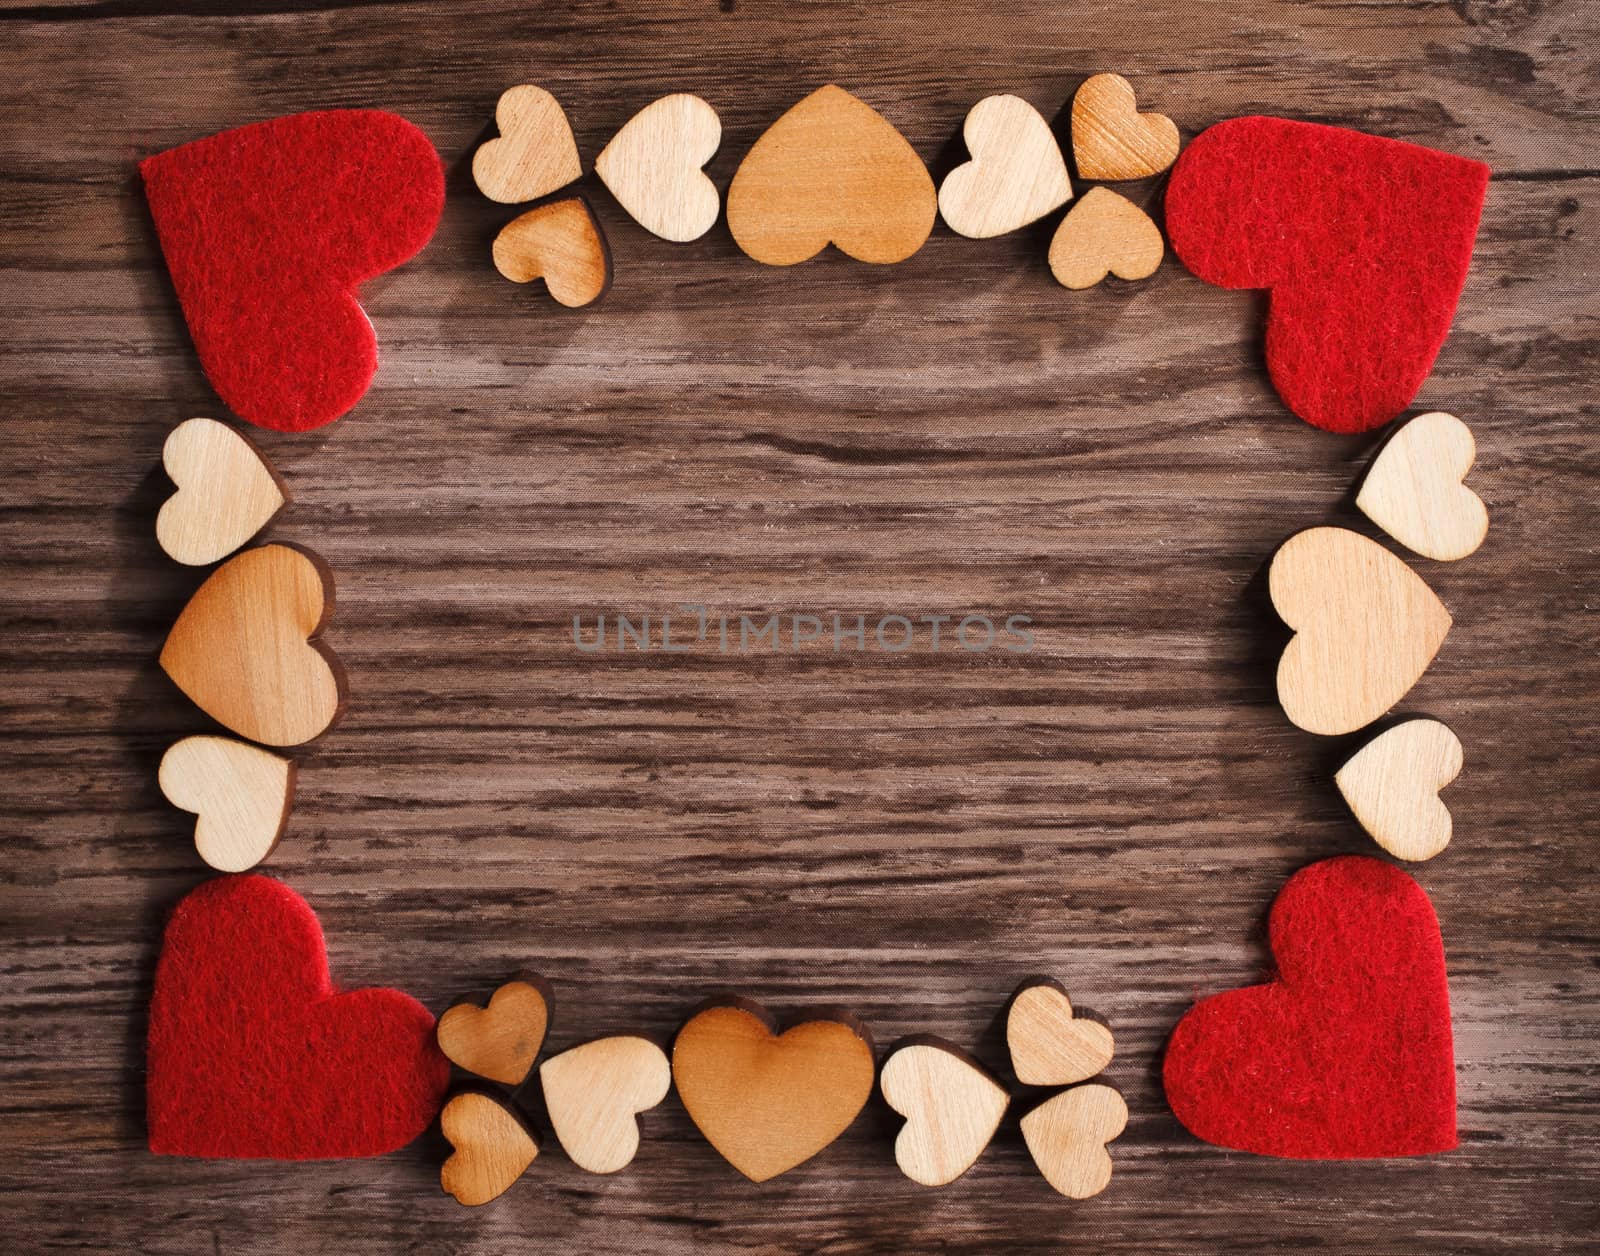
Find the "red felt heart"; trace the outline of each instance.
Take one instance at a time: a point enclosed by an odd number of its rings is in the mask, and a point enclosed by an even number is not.
[[[1347,856],[1315,863],[1291,877],[1273,904],[1268,928],[1280,975],[1274,982],[1221,994],[1196,1004],[1176,1026],[1166,1051],[1164,1081],[1168,1102],[1182,1124],[1204,1141],[1259,1154],[1308,1159],[1393,1157],[1445,1151],[1457,1146],[1455,1082],[1448,988],[1439,926],[1428,896],[1414,880],[1393,866],[1367,857]]]
[[[1430,371],[1446,337],[1466,277],[1489,176],[1485,164],[1422,147],[1338,128],[1265,117],[1244,117],[1214,125],[1191,142],[1174,169],[1165,199],[1166,225],[1175,252],[1196,276],[1223,287],[1271,289],[1266,338],[1267,367],[1283,401],[1308,423],[1336,432],[1360,432],[1388,423],[1408,406]]]
[[[377,367],[376,337],[355,295],[356,285],[408,260],[429,240],[442,212],[445,185],[439,157],[423,132],[398,115],[377,111],[329,111],[294,115],[231,130],[149,157],[139,166],[161,246],[205,373],[224,402],[237,414],[258,426],[289,431],[309,430],[338,418],[363,396]]]
[[[396,990],[372,988],[339,994],[331,981],[321,927],[308,904],[285,885],[261,875],[220,877],[199,886],[179,904],[166,930],[150,1006],[147,1095],[150,1150],[159,1154],[237,1158],[316,1159],[379,1155],[402,1146],[422,1133],[438,1111],[450,1069],[434,1039],[434,1018],[419,1002]]]

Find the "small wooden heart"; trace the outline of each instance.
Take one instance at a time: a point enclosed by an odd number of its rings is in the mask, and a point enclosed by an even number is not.
[[[332,574],[320,557],[299,548],[274,543],[245,551],[218,568],[194,594],[169,633],[159,664],[186,695],[210,716],[240,735],[272,746],[300,745],[324,732],[340,714],[345,698],[345,683],[336,656],[316,639],[333,608]]]
[[[441,1131],[454,1150],[440,1168],[441,1188],[464,1206],[480,1206],[498,1197],[519,1179],[539,1154],[539,1141],[512,1109],[489,1094],[470,1091],[453,1096],[445,1105],[440,1115]]]
[[[551,1127],[574,1164],[591,1173],[610,1174],[625,1168],[635,1158],[640,1140],[637,1115],[662,1103],[671,1087],[671,1065],[665,1053],[654,1043],[639,1036],[623,1035],[596,1040],[567,1051],[544,1062],[539,1071]]]
[[[485,1008],[466,1002],[451,1007],[438,1019],[437,1041],[445,1056],[462,1069],[508,1086],[517,1086],[526,1078],[542,1045],[550,1024],[550,999],[548,986],[538,975],[523,972],[494,992]]]
[[[879,1084],[886,1103],[907,1119],[895,1142],[896,1161],[904,1175],[925,1186],[943,1186],[964,1174],[988,1146],[1010,1102],[1006,1090],[973,1060],[951,1044],[929,1038],[902,1045],[884,1063]]]
[[[1390,854],[1407,861],[1425,861],[1442,851],[1452,838],[1452,816],[1437,794],[1457,778],[1463,765],[1463,747],[1453,731],[1438,721],[1417,718],[1389,729],[1363,747],[1336,773],[1337,786],[1364,829]]]
[[[1159,267],[1165,251],[1160,230],[1144,211],[1117,193],[1102,187],[1092,188],[1063,219],[1052,238],[1048,256],[1050,269],[1058,281],[1069,289],[1080,290],[1099,284],[1109,273],[1126,280],[1145,279]]]
[[[1104,72],[1085,81],[1075,94],[1072,110],[1072,135],[1079,176],[1084,179],[1115,181],[1143,178],[1160,172],[1172,164],[1181,149],[1178,127],[1163,114],[1137,112],[1135,90],[1123,77]]]
[[[745,156],[727,192],[728,226],[740,248],[755,260],[772,265],[793,265],[813,257],[830,243],[858,261],[883,264],[899,262],[915,253],[930,236],[937,210],[937,196],[926,166],[898,130],[872,108],[840,87],[828,85],[807,96],[774,122]]]
[[[178,491],[162,505],[155,524],[158,543],[168,556],[185,565],[207,565],[231,554],[263,529],[290,499],[287,490],[257,446],[227,425],[208,418],[193,418],[181,423],[169,435],[163,447],[163,465]]]
[[[492,246],[493,263],[501,275],[519,284],[543,277],[551,297],[568,308],[581,307],[599,298],[609,287],[612,275],[609,247],[585,199],[574,197],[538,207],[509,222],[499,233]]]
[[[1111,1030],[1100,1023],[1075,1017],[1066,989],[1057,982],[1042,978],[1023,987],[1014,998],[1007,1016],[1006,1037],[1016,1078],[1025,1085],[1048,1086],[1069,1085],[1091,1077],[1104,1070],[1114,1056],[1114,1042]]]
[[[159,786],[170,803],[197,815],[193,839],[197,852],[207,865],[223,872],[242,872],[262,862],[280,841],[291,807],[295,778],[295,762],[255,746],[219,736],[191,736],[173,744],[163,756],[158,773]]]
[[[1475,461],[1475,440],[1464,422],[1447,413],[1433,412],[1409,420],[1384,446],[1365,476],[1356,501],[1357,507],[1390,535],[1416,553],[1440,561],[1456,561],[1476,551],[1484,541],[1490,521],[1482,499],[1462,482]]]
[[[772,1018],[757,1004],[743,1001],[712,1006],[687,1021],[675,1040],[672,1059],[674,1081],[686,1111],[713,1147],[745,1176],[759,1183],[789,1170],[826,1148],[852,1123],[872,1093],[875,1074],[874,1050],[864,1027],[837,1019],[816,1019],[795,1025],[779,1036]]]
[[[1129,1114],[1124,1099],[1114,1088],[1095,1084],[1076,1087],[1050,1098],[1021,1119],[1023,1137],[1035,1163],[1052,1188],[1071,1199],[1085,1199],[1102,1192],[1109,1183],[1114,1165],[1105,1147],[1124,1131]]]
[[[496,121],[501,137],[484,143],[473,156],[472,170],[475,183],[484,195],[499,203],[519,203],[543,197],[582,177],[582,167],[573,133],[562,107],[548,91],[533,85],[519,85],[504,91],[497,104]]]
[[[991,238],[1032,223],[1071,199],[1073,192],[1065,161],[1048,123],[1031,104],[1013,95],[994,95],[979,102],[968,112],[962,132],[972,159],[949,173],[937,195],[940,213],[951,229],[968,238]]]
[[[1433,659],[1451,626],[1451,616],[1426,584],[1400,560],[1372,540],[1342,528],[1318,527],[1295,534],[1279,550],[1270,564],[1269,589],[1276,612],[1297,634],[1283,651],[1277,672],[1278,697],[1288,718],[1298,727],[1324,736],[1354,732],[1383,715],[1409,691]]]
[[[705,234],[715,223],[721,208],[717,188],[701,169],[714,155],[721,140],[721,123],[715,110],[698,96],[679,93],[658,99],[630,119],[595,159],[595,172],[626,211],[642,226],[663,239],[687,243]]]

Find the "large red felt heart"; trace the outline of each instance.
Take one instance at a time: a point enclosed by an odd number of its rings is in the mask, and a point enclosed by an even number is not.
[[[167,927],[150,1006],[147,1091],[149,1146],[157,1154],[236,1158],[315,1159],[379,1155],[403,1146],[424,1131],[438,1111],[450,1067],[434,1041],[434,1018],[419,1002],[396,990],[372,988],[339,994],[331,981],[321,927],[309,904],[282,883],[260,875],[222,877],[202,884],[180,903]]]
[[[403,118],[383,111],[308,112],[241,127],[149,157],[140,168],[160,243],[203,368],[220,397],[236,414],[259,426],[292,432],[315,428],[336,419],[361,399],[377,367],[376,337],[355,295],[356,285],[402,263],[428,242],[443,210],[444,184],[440,159],[425,134]]]
[[[1226,288],[1271,288],[1266,338],[1267,367],[1282,400],[1315,427],[1356,433],[1386,424],[1404,410],[1421,387],[1445,341],[1467,273],[1490,172],[1481,162],[1359,132],[1268,117],[1245,117],[1214,125],[1191,142],[1174,169],[1165,200],[1167,230],[1175,252],[1196,276]]]
[[[1439,926],[1428,896],[1415,881],[1389,863],[1349,855],[1312,864],[1289,879],[1273,904],[1268,928],[1280,975],[1274,982],[1221,994],[1196,1004],[1178,1023],[1167,1048],[1163,1079],[1168,1101],[1181,1123],[1202,1140],[1259,1154],[1308,1159],[1393,1157],[1445,1151],[1457,1146],[1455,1079],[1448,988]]]

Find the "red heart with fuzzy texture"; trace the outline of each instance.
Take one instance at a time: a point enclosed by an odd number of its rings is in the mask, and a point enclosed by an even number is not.
[[[440,159],[424,133],[391,112],[350,110],[298,114],[238,128],[149,157],[139,166],[160,243],[204,371],[222,400],[240,417],[265,428],[298,432],[326,424],[349,410],[364,394],[377,368],[376,337],[355,293],[356,285],[399,265],[419,251],[431,236],[443,209],[444,185]]]
[[[1315,427],[1351,434],[1384,425],[1402,412],[1420,389],[1445,341],[1467,274],[1490,172],[1487,165],[1431,149],[1339,128],[1266,117],[1244,117],[1210,127],[1189,145],[1174,168],[1165,199],[1166,225],[1174,250],[1189,269],[1205,281],[1228,288],[1270,288],[1265,357],[1275,387],[1288,407]]]
[[[1427,895],[1413,879],[1391,865],[1367,857],[1347,856],[1315,863],[1289,878],[1273,905],[1268,928],[1280,975],[1276,981],[1207,998],[1188,1011],[1171,1036],[1164,1064],[1164,1083],[1170,1108],[1190,1131],[1207,1142],[1259,1154],[1306,1159],[1333,1159],[1405,1156],[1445,1151],[1457,1146],[1455,1078],[1448,987],[1439,925]]]
[[[437,1112],[449,1078],[449,1064],[435,1043],[433,1016],[418,1001],[394,989],[368,988],[340,994],[331,981],[320,923],[306,901],[283,884],[261,875],[223,877],[204,883],[179,903],[166,930],[150,1007],[147,1093],[149,1146],[157,1154],[234,1158],[321,1159],[380,1155],[405,1145],[425,1130]]]

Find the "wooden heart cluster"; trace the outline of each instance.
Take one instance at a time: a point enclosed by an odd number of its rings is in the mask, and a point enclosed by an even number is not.
[[[1120,1093],[1106,1085],[1075,1085],[1098,1075],[1113,1059],[1113,1035],[1105,1025],[1075,1016],[1066,990],[1056,981],[1037,978],[1015,994],[1007,1016],[1006,1036],[1014,1073],[1027,1086],[1071,1087],[1038,1104],[1021,1119],[1022,1135],[1038,1169],[1055,1191],[1074,1199],[1086,1199],[1106,1189],[1113,1172],[1106,1146],[1123,1132],[1129,1112]],[[924,1037],[901,1044],[885,1062],[879,1084],[887,1104],[907,1119],[895,1143],[896,1162],[907,1177],[925,1186],[943,1186],[964,1174],[987,1148],[1011,1103],[1011,1095],[997,1079],[961,1049],[940,1038]]]
[[[670,1057],[648,1039],[628,1034],[589,1041],[546,1060],[536,1069],[544,1108],[558,1142],[577,1166],[592,1173],[615,1173],[631,1163],[639,1148],[638,1115],[658,1105],[674,1087],[688,1115],[710,1144],[737,1170],[755,1183],[777,1177],[819,1154],[850,1127],[871,1097],[877,1070],[874,1043],[866,1026],[845,1012],[822,1012],[784,1028],[757,1002],[726,997],[703,1004],[677,1031]],[[442,1053],[464,1071],[507,1089],[498,1093],[475,1085],[446,1102],[440,1124],[454,1151],[441,1168],[441,1187],[463,1204],[478,1205],[501,1195],[522,1176],[541,1151],[524,1096],[551,1023],[549,986],[537,975],[521,973],[480,1004],[458,1003],[439,1017],[437,1036]],[[927,1185],[945,1185],[970,1167],[991,1140],[1011,1100],[992,1076],[947,1042],[926,1038],[906,1041],[885,1061],[880,1082],[885,1102],[908,1119],[896,1143],[896,1159],[907,1176]],[[1119,1093],[1106,1086],[1077,1086],[1041,1103],[1022,1120],[1023,1137],[1047,1181],[1064,1195],[1083,1199],[1105,1188],[1112,1172],[1105,1146],[1121,1132],[1128,1113]],[[1015,1074],[1027,1086],[1066,1086],[1100,1073],[1113,1056],[1111,1031],[1096,1022],[1075,1018],[1064,988],[1041,978],[1018,991],[1008,1015],[1008,1037]]]
[[[921,249],[939,213],[958,234],[985,239],[1019,229],[1064,206],[1074,195],[1066,160],[1046,120],[1016,95],[990,96],[972,108],[963,127],[971,159],[950,173],[937,193],[924,162],[897,129],[871,106],[838,86],[827,85],[806,96],[769,127],[743,159],[727,190],[728,229],[741,250],[762,263],[784,266],[806,261],[831,244],[854,259],[882,265],[902,261]],[[559,194],[584,172],[570,123],[556,98],[538,86],[520,85],[501,95],[495,116],[500,135],[477,149],[472,168],[479,190],[497,202],[518,203],[550,198],[503,227],[492,248],[496,269],[517,283],[543,278],[552,297],[568,307],[585,305],[602,295],[612,278],[610,251],[600,226],[584,197]],[[677,243],[699,239],[715,225],[721,206],[717,188],[703,172],[722,140],[717,112],[698,96],[680,93],[658,99],[630,119],[595,158],[594,172],[628,213],[650,232]],[[1167,169],[1180,152],[1177,127],[1162,115],[1138,113],[1132,86],[1116,75],[1101,73],[1079,87],[1072,109],[1073,146],[1081,177],[1097,180],[1142,179]],[[1065,216],[1048,250],[1052,272],[1068,288],[1090,287],[1110,273],[1129,280],[1153,274],[1163,255],[1162,233],[1144,211],[1114,192],[1096,187]]]
[[[319,556],[301,547],[274,543],[246,550],[220,565],[199,587],[171,629],[159,658],[163,670],[199,708],[246,741],[209,734],[184,738],[166,750],[159,769],[159,787],[175,806],[197,814],[194,843],[203,861],[220,871],[239,872],[257,865],[273,851],[286,826],[295,784],[295,762],[248,742],[280,747],[300,745],[322,734],[340,715],[347,690],[338,658],[319,639],[334,605],[332,573]],[[288,490],[257,447],[230,427],[206,417],[180,423],[164,443],[163,464],[177,491],[163,504],[156,522],[157,541],[168,555],[186,565],[207,565],[228,557],[257,535],[289,501]]]
[[[1280,702],[1293,724],[1320,735],[1354,733],[1387,713],[1406,695],[1431,663],[1452,625],[1451,615],[1419,575],[1379,544],[1343,527],[1318,527],[1296,534],[1279,549],[1270,566],[1270,592],[1276,612],[1296,633],[1280,659],[1276,680]],[[1474,440],[1466,425],[1452,415],[1431,412],[1409,421],[1379,450],[1356,497],[1358,507],[1392,536],[1425,557],[1449,562],[1474,552],[1487,534],[1488,516],[1482,500],[1462,482],[1475,458]],[[1367,744],[1337,772],[1336,783],[1362,825],[1384,849],[1404,860],[1428,860],[1451,840],[1452,819],[1437,793],[1457,777],[1463,762],[1461,743],[1450,729],[1435,720],[1415,719],[1392,727]]]

